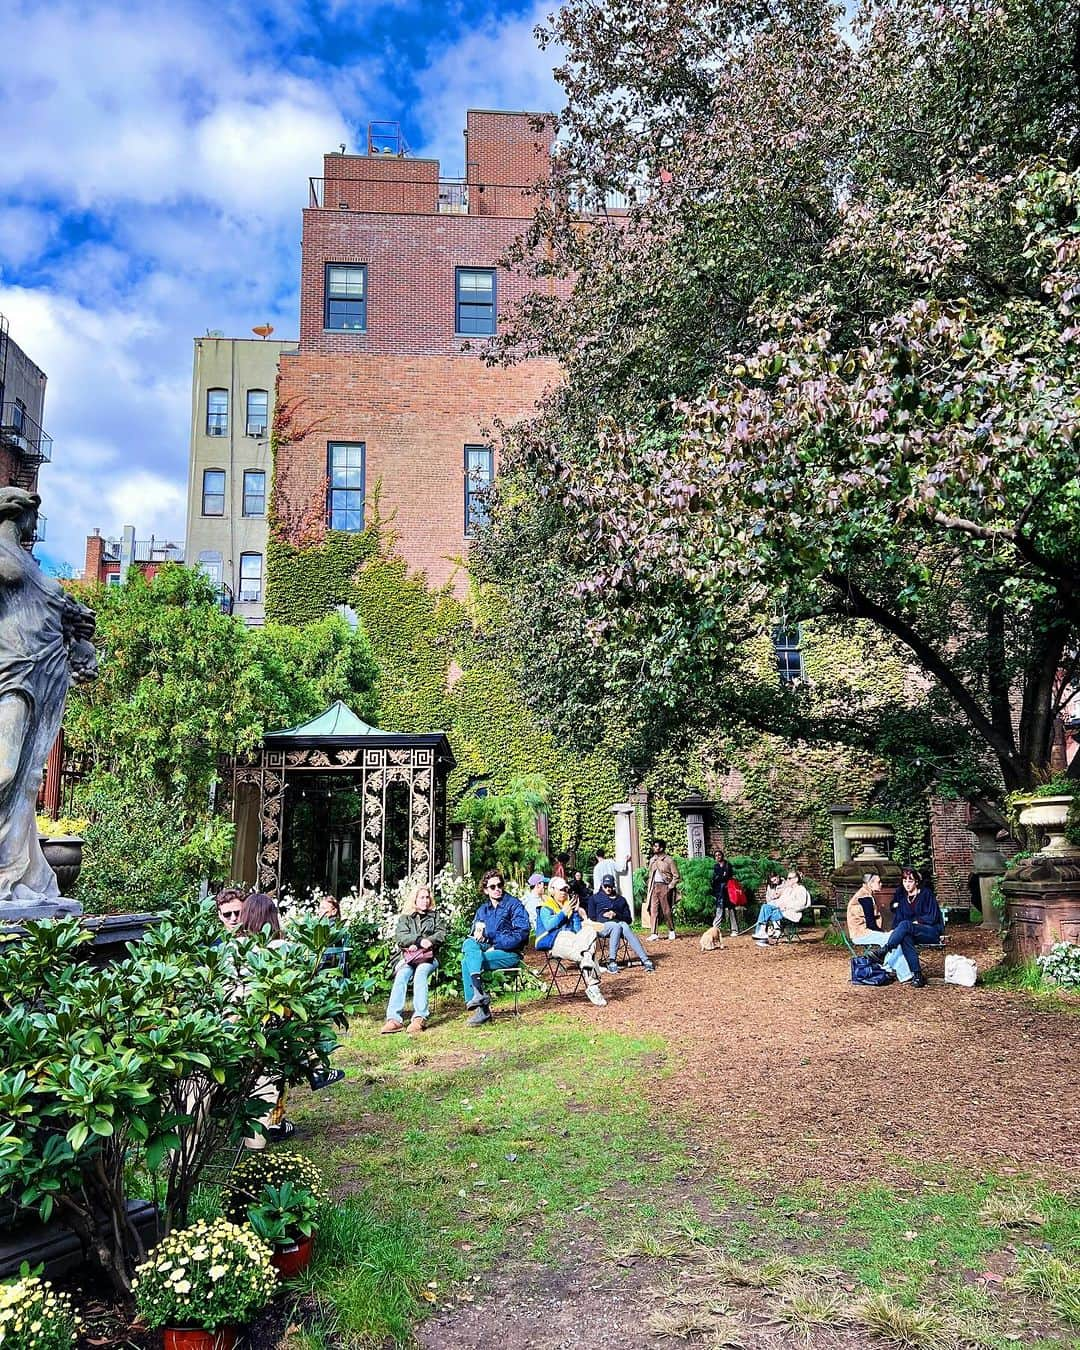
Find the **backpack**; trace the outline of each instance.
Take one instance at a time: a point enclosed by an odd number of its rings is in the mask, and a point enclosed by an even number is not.
[[[727,882],[727,889],[729,902],[736,907],[742,907],[747,905],[748,901],[747,893],[740,882],[734,877]]]
[[[861,955],[851,958],[851,984],[875,987],[881,987],[891,983],[895,977],[892,973],[866,955]]]

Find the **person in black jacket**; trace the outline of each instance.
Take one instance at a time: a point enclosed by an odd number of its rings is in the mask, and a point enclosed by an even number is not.
[[[608,973],[618,973],[618,967],[616,958],[620,943],[624,938],[647,972],[654,972],[654,966],[631,926],[631,914],[627,901],[617,892],[615,878],[609,874],[601,878],[601,889],[593,894],[587,902],[587,911],[589,919],[599,926],[600,936],[608,940],[609,948]]]
[[[726,913],[730,912],[732,936],[738,935],[738,926],[735,908],[731,903],[727,884],[734,878],[733,866],[728,862],[722,849],[717,849],[714,855],[714,867],[711,882],[711,888],[715,906],[713,925],[719,933]]]
[[[930,887],[924,884],[919,873],[914,868],[906,867],[902,870],[901,885],[896,889],[891,907],[893,916],[893,927],[880,952],[884,955],[897,948],[901,950],[912,972],[911,986],[925,987],[926,981],[922,973],[916,944],[929,945],[939,943],[944,933],[944,916]]]

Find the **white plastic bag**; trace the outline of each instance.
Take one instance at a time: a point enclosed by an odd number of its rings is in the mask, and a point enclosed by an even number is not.
[[[945,957],[944,982],[966,987],[973,987],[976,983],[978,970],[976,963],[973,959],[959,955],[949,955]]]

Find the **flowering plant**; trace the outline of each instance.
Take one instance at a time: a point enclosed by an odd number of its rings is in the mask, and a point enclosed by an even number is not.
[[[1038,964],[1044,976],[1054,980],[1060,986],[1067,989],[1080,988],[1080,946],[1064,941],[1053,944],[1050,953],[1037,957]]]
[[[267,1247],[251,1229],[220,1219],[212,1222],[202,1221],[189,1228],[176,1231],[162,1240],[137,1270],[133,1286],[137,1309],[148,1327],[187,1326],[212,1330],[228,1324],[245,1322],[268,1303],[276,1289],[276,1276]]]
[[[287,1183],[310,1194],[318,1206],[328,1204],[329,1196],[323,1184],[321,1172],[311,1160],[294,1153],[262,1150],[248,1151],[232,1172],[229,1179],[229,1190],[225,1200],[225,1208],[229,1217],[236,1222],[246,1222],[248,1208],[259,1200],[266,1187],[278,1188]]]
[[[68,1295],[54,1291],[50,1282],[28,1273],[25,1264],[23,1277],[11,1283],[0,1285],[0,1344],[7,1350],[66,1350],[74,1344],[77,1321]]]

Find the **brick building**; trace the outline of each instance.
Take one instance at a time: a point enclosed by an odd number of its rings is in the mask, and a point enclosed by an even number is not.
[[[121,585],[132,567],[141,572],[150,580],[165,562],[184,563],[184,545],[152,537],[140,541],[136,538],[134,526],[126,525],[119,538],[106,538],[97,530],[87,537],[83,580],[89,583],[96,582],[107,585]]]
[[[52,439],[43,429],[44,405],[47,377],[10,336],[7,318],[0,314],[0,486],[16,485],[30,491],[37,491],[39,466],[51,459]],[[44,516],[39,518],[38,538],[43,538]]]
[[[325,529],[362,530],[378,483],[381,514],[392,513],[402,555],[434,585],[443,584],[467,549],[471,523],[483,513],[483,489],[497,471],[490,437],[496,420],[511,421],[527,413],[559,373],[555,363],[536,360],[505,368],[485,366],[478,354],[508,308],[532,283],[499,267],[499,260],[533,213],[533,186],[548,176],[552,137],[551,123],[527,114],[470,110],[467,115],[465,178],[445,179],[436,160],[409,158],[394,137],[380,146],[369,137],[368,155],[327,154],[321,179],[311,181],[311,203],[303,218],[300,336],[297,353],[281,355],[278,400],[289,429],[277,451],[274,501],[285,538],[316,537]]]

